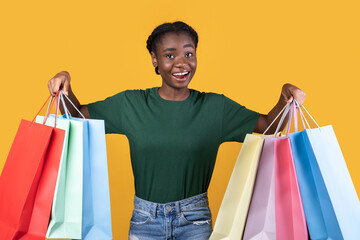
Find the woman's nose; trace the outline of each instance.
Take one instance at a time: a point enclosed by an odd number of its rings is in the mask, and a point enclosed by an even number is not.
[[[175,63],[175,66],[178,67],[183,67],[187,65],[187,62],[185,58],[184,57],[181,57],[177,58],[177,59]]]

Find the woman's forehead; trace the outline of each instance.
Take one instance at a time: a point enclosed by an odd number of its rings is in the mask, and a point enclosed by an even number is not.
[[[174,32],[170,32],[165,34],[160,38],[160,40],[157,45],[157,47],[167,47],[170,45],[177,45],[192,44],[193,46],[195,45],[193,40],[189,34],[185,32],[177,32],[179,33]]]

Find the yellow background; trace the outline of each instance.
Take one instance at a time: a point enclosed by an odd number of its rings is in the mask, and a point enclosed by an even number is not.
[[[249,108],[266,114],[278,100],[282,84],[289,82],[295,84],[307,93],[306,106],[321,126],[332,124],[337,136],[358,194],[360,193],[359,131],[359,66],[360,60],[359,1],[340,1],[162,1],[2,1],[0,5],[0,73],[1,83],[0,106],[1,112],[0,137],[0,170],[2,168],[21,119],[32,119],[48,95],[46,82],[61,70],[68,70],[72,77],[72,87],[82,104],[102,99],[125,89],[142,89],[161,85],[161,78],[155,75],[150,56],[145,48],[147,38],[155,26],[167,21],[183,20],[195,28],[199,33],[198,70],[190,86],[195,89],[222,93]],[[126,137],[119,135],[107,135],[107,143],[111,196],[112,218],[114,239],[126,239],[129,226],[134,191],[128,144]],[[210,204],[215,219],[235,161],[241,146],[237,143],[226,143],[221,146],[209,192]]]

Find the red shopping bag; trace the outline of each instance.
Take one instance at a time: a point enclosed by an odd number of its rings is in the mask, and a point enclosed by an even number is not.
[[[44,239],[49,218],[53,196],[65,132],[61,130],[33,122],[22,120],[11,148],[2,172],[0,179],[0,239],[5,240],[30,239]]]

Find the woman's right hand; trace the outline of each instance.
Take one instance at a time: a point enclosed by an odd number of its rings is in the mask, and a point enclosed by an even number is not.
[[[65,95],[69,95],[70,86],[70,82],[71,78],[69,73],[67,71],[64,71],[57,73],[53,78],[48,81],[48,85],[49,91],[52,96],[55,96],[58,91],[59,90],[63,90]]]

